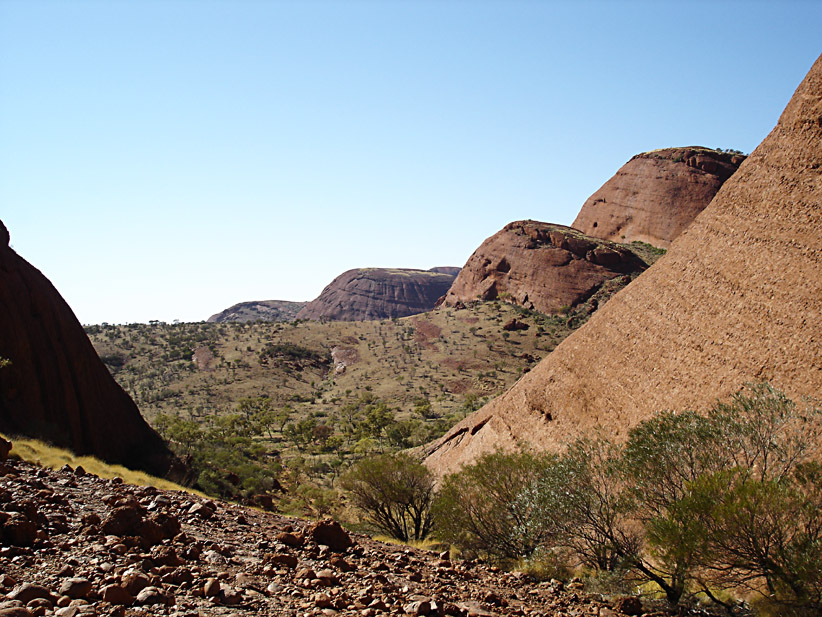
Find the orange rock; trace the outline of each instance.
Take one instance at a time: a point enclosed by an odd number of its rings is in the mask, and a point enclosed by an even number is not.
[[[668,148],[636,155],[584,203],[572,226],[590,236],[617,242],[643,241],[657,247],[668,248],[673,240],[688,227],[696,216],[708,205],[724,182],[733,174],[746,157],[740,154],[726,153],[699,147]]]

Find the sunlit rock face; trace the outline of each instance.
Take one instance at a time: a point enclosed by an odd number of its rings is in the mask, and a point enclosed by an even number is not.
[[[539,449],[558,449],[571,440],[598,427],[611,437],[623,438],[629,429],[661,409],[706,409],[739,389],[745,382],[768,381],[795,400],[822,393],[822,69],[820,57],[797,90],[772,132],[724,185],[711,203],[672,244],[669,252],[612,299],[507,392],[462,421],[438,441],[426,447],[428,465],[441,474],[454,470],[484,453],[527,443]]]

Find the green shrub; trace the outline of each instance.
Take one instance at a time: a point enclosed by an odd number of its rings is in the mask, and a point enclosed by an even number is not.
[[[512,453],[495,452],[482,457],[475,463],[445,478],[434,506],[437,536],[464,549],[476,551],[497,562],[511,562],[532,557],[540,547],[551,546],[560,533],[561,521],[556,517],[560,510],[556,504],[558,493],[555,481],[557,457],[552,455],[536,455],[524,452]]]
[[[340,480],[340,487],[344,490],[351,502],[364,516],[367,522],[392,537],[403,542],[424,540],[431,531],[433,523],[431,507],[434,496],[434,478],[427,468],[407,454],[400,453],[371,456],[356,463]]]

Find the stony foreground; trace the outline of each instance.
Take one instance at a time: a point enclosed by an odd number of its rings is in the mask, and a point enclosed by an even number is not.
[[[497,615],[562,616],[642,614],[636,598],[609,603],[599,596],[587,596],[582,589],[565,589],[561,583],[537,583],[521,573],[505,573],[473,562],[451,561],[443,554],[378,543],[362,535],[350,534],[333,521],[307,522],[178,492],[128,485],[118,479],[106,480],[68,467],[53,472],[22,461],[0,462],[0,616],[56,615],[61,617],[147,615],[195,616],[200,615],[362,615],[451,615],[463,617]]]

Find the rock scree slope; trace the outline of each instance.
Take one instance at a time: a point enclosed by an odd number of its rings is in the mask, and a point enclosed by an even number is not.
[[[115,381],[98,356],[73,312],[47,278],[9,247],[9,231],[0,223],[0,356],[11,361],[10,365],[0,369],[0,431],[31,436],[71,449],[79,454],[91,454],[107,461],[146,470],[157,475],[167,474],[173,459],[161,438],[145,422],[135,404]]]
[[[657,247],[668,248],[672,242],[710,202],[721,186],[735,172],[746,157],[741,154],[723,152],[695,146],[683,148],[667,148],[635,155],[609,180],[584,203],[572,226],[590,236],[618,242],[643,241]]]
[[[590,237],[564,226],[527,220],[509,223],[500,231],[484,241],[468,260],[444,298],[444,304],[448,306],[479,300],[489,301],[501,298],[523,307],[546,313],[556,313],[565,307],[573,307],[588,299],[608,280],[628,274],[642,272],[647,265],[625,246]]]
[[[0,498],[5,510],[0,512],[0,616],[29,617],[54,614],[81,617],[159,615],[254,615],[275,616],[332,615],[366,617],[385,615],[476,617],[583,615],[615,615],[620,600],[608,601],[598,594],[586,594],[582,583],[538,582],[521,572],[505,573],[478,562],[449,559],[449,554],[376,542],[326,519],[312,523],[175,491],[165,491],[104,479],[67,466],[59,470],[42,469],[28,463],[11,460],[0,465],[4,478]]]
[[[442,438],[426,447],[428,466],[440,473],[451,472],[485,452],[527,442],[541,449],[557,449],[570,440],[597,427],[621,439],[631,427],[661,409],[705,409],[739,389],[744,382],[768,381],[792,397],[819,396],[822,391],[822,56],[798,88],[774,129],[658,262],[618,294],[503,395],[459,423]]]
[[[339,321],[361,321],[397,318],[422,313],[433,309],[436,303],[448,290],[454,280],[454,275],[442,272],[410,269],[361,268],[347,271],[335,278],[316,299],[306,305],[296,316],[300,319]]]

